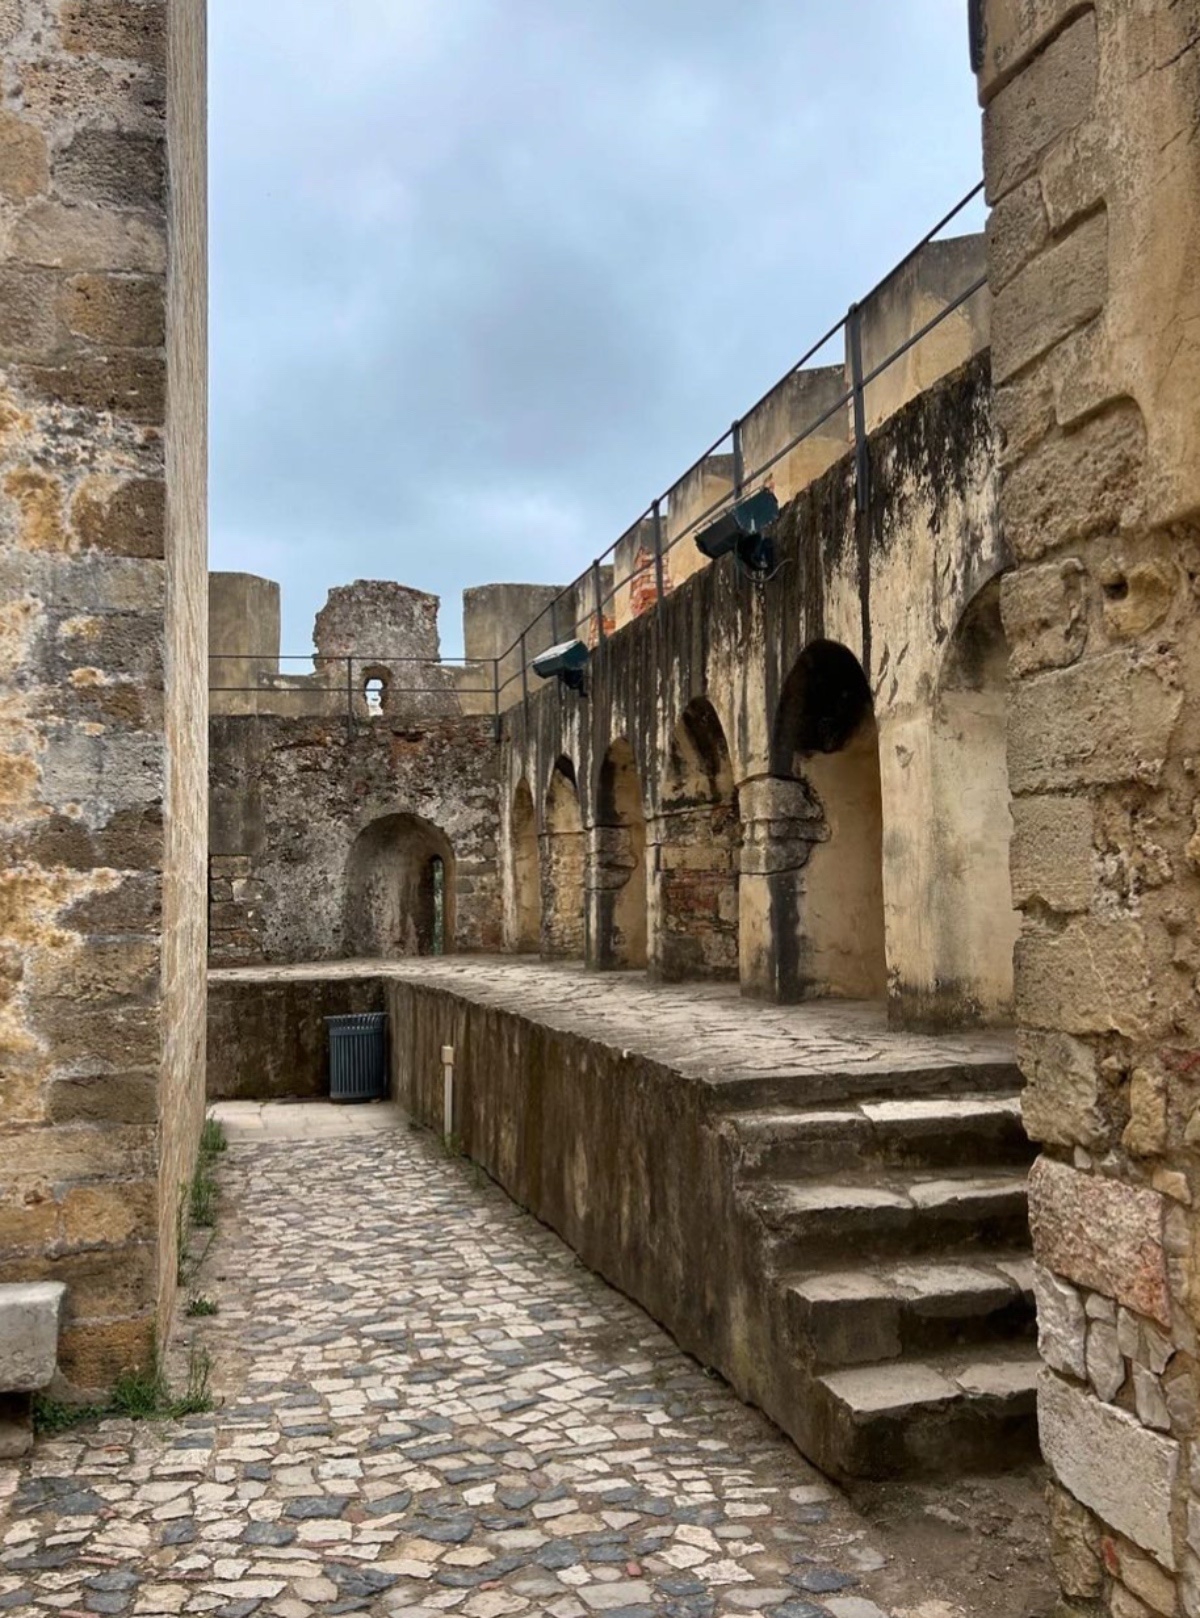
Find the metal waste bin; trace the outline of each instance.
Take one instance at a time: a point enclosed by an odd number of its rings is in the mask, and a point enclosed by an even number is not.
[[[362,1102],[381,1099],[387,1095],[387,1015],[382,1011],[326,1017],[329,1042],[330,1100],[336,1102]]]

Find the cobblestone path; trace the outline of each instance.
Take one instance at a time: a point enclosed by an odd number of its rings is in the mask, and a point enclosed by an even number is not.
[[[109,1422],[40,1441],[32,1457],[0,1483],[0,1611],[75,1614],[249,1614],[382,1613],[634,1618],[769,1614],[773,1618],[884,1618],[870,1597],[871,1575],[883,1562],[862,1522],[766,1422],[687,1358],[639,1309],[580,1266],[569,1249],[470,1168],[406,1126],[390,1108],[251,1110],[222,1163],[221,1223],[199,1285],[221,1305],[215,1318],[180,1323],[213,1354],[215,1412],[164,1425]],[[277,1125],[288,1114],[302,1120],[299,1131]]]

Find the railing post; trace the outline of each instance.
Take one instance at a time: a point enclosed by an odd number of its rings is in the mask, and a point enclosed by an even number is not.
[[[501,739],[502,732],[500,702],[500,683],[499,679],[500,659],[497,657],[492,659],[493,665],[493,706],[495,737],[497,744]]]
[[[519,645],[521,661],[522,696],[525,722],[528,727],[528,710],[529,698],[528,677],[526,655],[526,631],[522,630],[519,639]]]
[[[551,644],[558,645],[558,599],[557,595],[552,600],[550,606],[551,636]]]
[[[860,305],[853,304],[847,314],[846,330],[851,369],[855,447],[856,503],[859,516],[864,517],[870,505],[870,470],[863,376]]]
[[[592,565],[593,590],[597,624],[597,645],[602,644],[605,638],[600,562],[596,560]]]
[[[652,511],[654,558],[656,593],[656,604],[660,607],[665,595],[663,557],[661,499],[657,497],[653,503]]]
[[[742,441],[742,425],[740,419],[735,419],[731,428],[735,498],[740,499],[744,483],[744,465]]]
[[[354,692],[353,683],[353,657],[348,655],[346,660],[347,670],[346,688],[347,702],[347,727],[349,736],[353,733],[354,710],[353,705]]]

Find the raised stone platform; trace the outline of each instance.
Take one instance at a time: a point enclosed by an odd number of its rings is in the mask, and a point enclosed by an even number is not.
[[[422,1123],[443,1125],[443,1048],[454,1049],[454,1133],[465,1151],[572,1245],[589,1264],[644,1305],[689,1350],[770,1414],[824,1468],[843,1477],[929,1473],[1022,1460],[1034,1447],[1034,1369],[1024,1174],[1031,1152],[1018,1120],[1019,1077],[1006,1035],[914,1036],[888,1029],[883,1005],[835,1002],[782,1007],[741,999],[735,987],[649,984],[640,973],[596,974],[521,958],[450,958],[224,970],[211,974],[213,1017],[249,1029],[268,999],[317,1020],[304,1048],[318,1048],[319,1019],[338,992],[362,994],[391,1010],[394,1096]],[[253,1075],[271,1066],[270,1050],[226,1043],[214,1050],[216,1094],[252,1094]],[[264,1025],[261,1039],[280,1049],[292,1037]],[[304,1088],[320,1089],[311,1068]]]

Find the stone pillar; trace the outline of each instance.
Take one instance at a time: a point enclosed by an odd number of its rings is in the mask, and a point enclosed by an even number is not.
[[[802,936],[804,873],[815,843],[827,836],[823,814],[802,781],[764,778],[743,784],[738,790],[742,822],[739,893],[739,936],[740,980],[743,994],[786,1003],[803,999],[807,985]]]
[[[1057,1481],[1053,1512],[1056,1561],[1070,1613],[1200,1615],[1200,1442],[1197,1425],[1197,1220],[1200,1077],[1200,628],[1195,591],[1200,571],[1200,122],[1200,0],[1101,0],[1085,10],[1064,0],[988,0],[980,78],[985,144],[1002,521],[1016,559],[1001,600],[1011,651],[1009,770],[1014,801],[1013,892],[1024,918],[1014,968],[1027,1127],[1045,1148],[1030,1181],[1044,1372],[1040,1403],[1043,1450]]]
[[[638,827],[623,825],[592,826],[587,832],[586,897],[586,963],[595,970],[612,970],[645,965],[647,918],[644,846],[639,846]]]
[[[738,888],[739,830],[738,811],[734,805],[717,803],[661,814],[647,822],[648,916],[649,974],[658,981],[729,980],[738,977]]]
[[[203,1],[9,0],[0,10],[7,89],[0,127],[0,647],[6,703],[0,738],[1,911],[0,1159],[0,1280],[61,1280],[67,1287],[59,1365],[68,1389],[98,1390],[147,1356],[168,1327],[177,1275],[176,1210],[193,1161],[203,1111],[206,756],[205,45]]]

